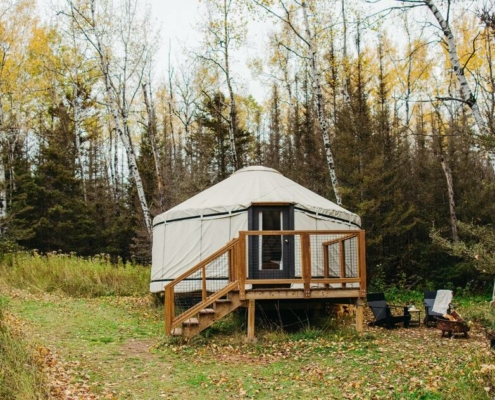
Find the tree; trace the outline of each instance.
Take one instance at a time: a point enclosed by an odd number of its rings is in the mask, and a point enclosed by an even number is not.
[[[112,1],[98,4],[96,0],[87,0],[78,5],[71,0],[67,0],[69,9],[66,14],[73,22],[85,40],[89,42],[93,49],[98,60],[106,95],[105,103],[113,120],[114,127],[124,146],[127,157],[129,171],[134,181],[142,211],[145,225],[150,239],[152,235],[152,225],[150,212],[136,160],[136,153],[132,140],[132,130],[130,117],[134,103],[139,92],[153,52],[149,30],[149,11],[142,14],[138,11],[138,3],[134,0],[126,0],[122,2],[120,9],[114,10]],[[119,48],[111,48],[117,44]]]
[[[62,104],[51,108],[49,112],[53,119],[53,128],[43,133],[43,142],[38,159],[37,167],[31,180],[28,172],[24,170],[23,181],[19,188],[23,191],[16,193],[17,201],[13,209],[15,219],[13,231],[24,235],[16,237],[20,244],[30,248],[35,248],[42,252],[61,251],[65,253],[76,252],[82,255],[90,255],[102,250],[95,223],[91,210],[83,200],[82,191],[82,180],[77,177],[77,152],[73,132],[73,122],[70,117],[71,111]]]
[[[232,59],[231,54],[233,49],[238,48],[245,38],[246,30],[240,13],[242,8],[242,3],[234,0],[206,0],[206,7],[208,15],[208,20],[205,27],[205,37],[206,53],[201,58],[219,69],[224,76],[229,96],[229,112],[227,120],[229,128],[229,139],[233,169],[235,171],[243,166],[242,154],[238,154],[236,143],[239,128],[238,113],[237,109],[236,98],[233,87]],[[238,12],[237,16],[238,22],[234,22],[236,17],[235,12]]]
[[[467,105],[471,110],[475,121],[481,135],[488,135],[489,132],[479,107],[477,100],[465,75],[465,71],[466,65],[461,65],[457,49],[457,43],[449,22],[449,16],[445,17],[438,8],[433,0],[424,0],[420,1],[414,0],[400,0],[404,3],[423,3],[431,12],[438,23],[444,37],[451,65],[459,84],[460,98],[450,97],[439,99],[444,100],[452,100],[459,101]],[[452,0],[447,1],[449,12]]]
[[[324,109],[324,101],[321,82],[317,49],[309,22],[308,11],[308,5],[305,0],[301,0],[300,7],[303,15],[304,33],[297,27],[292,18],[293,12],[290,11],[283,0],[279,0],[279,4],[283,10],[286,16],[281,16],[271,9],[263,1],[253,0],[253,2],[263,8],[272,15],[287,24],[298,38],[303,42],[307,49],[309,64],[312,80],[315,107],[324,145],[327,165],[333,189],[337,204],[342,205],[342,199],[340,193],[340,188],[336,173],[335,162],[332,149],[329,129]]]
[[[27,0],[2,2],[0,6],[0,217],[6,218],[12,198],[11,194],[15,188],[14,155],[18,149],[22,146],[26,136],[24,128],[24,118],[33,102],[33,89],[39,81],[41,77],[31,78],[29,71],[36,67],[38,60],[34,53],[38,43],[40,47],[46,44],[46,32],[39,28],[38,20],[34,17],[35,5]]]
[[[442,237],[439,229],[432,230],[431,234],[432,240],[453,255],[467,260],[480,272],[483,274],[495,275],[495,230],[490,226],[481,226],[465,223],[458,221],[459,230],[463,240],[450,242]]]

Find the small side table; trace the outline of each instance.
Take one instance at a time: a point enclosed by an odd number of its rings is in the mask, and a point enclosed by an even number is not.
[[[411,316],[410,324],[420,326],[421,324],[421,310],[419,309],[409,309],[408,311]]]

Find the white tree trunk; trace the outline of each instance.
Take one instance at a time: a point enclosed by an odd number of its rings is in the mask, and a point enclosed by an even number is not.
[[[448,22],[443,16],[432,0],[424,0],[424,2],[433,14],[442,29],[448,48],[449,57],[454,71],[460,85],[460,90],[462,99],[470,108],[476,123],[481,134],[488,134],[488,130],[485,123],[475,97],[464,74],[464,70],[461,65],[459,59],[455,39]]]
[[[2,155],[3,154],[5,139],[4,124],[2,99],[0,93],[0,140],[1,138],[0,147],[0,218],[6,217],[7,213],[7,206],[6,185],[5,168]],[[4,231],[0,231],[1,235]]]
[[[303,10],[304,21],[306,33],[306,41],[309,51],[311,72],[313,84],[313,88],[315,95],[315,102],[318,120],[322,134],[328,168],[337,204],[342,206],[342,200],[340,194],[339,185],[335,169],[335,164],[331,146],[330,136],[327,122],[324,115],[323,104],[323,96],[318,69],[317,55],[310,28],[307,12],[307,5],[305,1],[301,1],[301,5]]]
[[[126,116],[123,120],[123,129],[117,128],[126,151],[128,162],[128,167],[135,182],[138,198],[142,209],[144,220],[150,240],[152,239],[152,221],[145,194],[136,159],[134,148],[131,139],[129,126]],[[117,125],[118,122],[118,116],[115,120]]]
[[[158,192],[160,205],[160,210],[162,213],[165,209],[165,199],[163,186],[163,182],[160,165],[161,167],[160,157],[157,146],[156,141],[156,135],[155,130],[156,126],[155,121],[155,113],[153,105],[151,102],[151,92],[148,98],[148,92],[145,84],[142,85],[143,91],[143,95],[148,117],[148,121],[147,126],[154,160],[157,183]]]
[[[450,218],[452,234],[453,241],[456,242],[459,240],[457,226],[457,220],[455,208],[454,191],[453,185],[452,174],[450,169],[445,160],[444,156],[442,154],[441,159],[441,163],[446,179],[448,190],[449,207],[450,213]]]
[[[241,164],[239,161],[236,148],[235,141],[237,134],[237,120],[236,122],[237,115],[235,97],[232,85],[232,81],[230,73],[229,43],[231,39],[229,35],[228,22],[228,11],[227,0],[224,0],[224,4],[223,8],[224,14],[223,28],[224,38],[224,55],[225,69],[226,81],[229,93],[230,100],[229,125],[229,138],[232,155],[232,159],[235,170],[239,169]]]
[[[86,204],[87,202],[87,195],[85,174],[84,163],[84,158],[82,154],[81,141],[82,137],[81,120],[80,114],[81,114],[80,106],[81,100],[79,94],[79,90],[77,86],[77,83],[73,83],[73,99],[72,104],[74,116],[75,145],[76,145],[77,158],[79,166],[82,185],[83,195],[83,199]]]

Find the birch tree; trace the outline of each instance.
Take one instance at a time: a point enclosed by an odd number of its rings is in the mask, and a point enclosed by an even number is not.
[[[474,119],[480,134],[485,135],[489,134],[489,132],[481,112],[475,95],[465,75],[465,69],[466,65],[461,65],[458,53],[456,39],[452,31],[449,19],[449,15],[444,16],[433,0],[398,0],[406,4],[411,3],[418,4],[422,4],[428,8],[436,20],[443,35],[446,45],[452,70],[453,70],[459,84],[460,98],[438,98],[441,100],[453,100],[460,101],[468,106],[471,110]],[[448,11],[449,13],[452,0],[447,0]]]
[[[159,201],[159,208],[160,212],[165,211],[165,200],[161,167],[160,155],[158,149],[156,134],[157,127],[155,109],[151,100],[152,96],[151,90],[147,84],[143,84],[142,86],[144,102],[146,107],[147,121],[147,131],[150,140],[155,168]]]
[[[78,1],[66,0],[69,7],[67,14],[75,24],[84,39],[90,43],[94,53],[97,57],[105,91],[105,103],[113,120],[114,128],[122,142],[126,153],[129,172],[133,179],[135,184],[147,231],[150,238],[152,234],[152,226],[151,217],[140,174],[136,160],[136,154],[132,141],[132,129],[131,114],[144,78],[147,74],[147,69],[154,50],[151,44],[150,25],[150,16],[148,11],[141,13],[136,0],[123,0],[116,6],[112,0],[84,0]]]
[[[39,22],[35,16],[35,4],[28,0],[11,0],[0,2],[0,217],[7,216],[11,201],[11,196],[16,187],[16,173],[14,167],[16,152],[25,143],[27,132],[25,125],[26,118],[33,109],[36,103],[36,98],[42,92],[40,82],[45,78],[40,70],[40,53],[50,51],[45,29],[39,27]],[[31,73],[37,68],[36,74]]]
[[[241,155],[238,153],[236,144],[239,127],[237,106],[235,97],[232,67],[232,53],[234,49],[239,48],[240,44],[244,41],[246,33],[245,23],[242,19],[241,8],[241,4],[234,0],[206,0],[206,8],[208,15],[208,20],[205,27],[205,44],[208,50],[200,57],[218,68],[224,76],[230,102],[229,105],[229,119],[228,117],[230,150],[232,154],[232,161],[234,170],[239,169],[242,165]]]
[[[256,4],[262,7],[268,12],[289,26],[294,33],[306,47],[309,66],[311,74],[315,106],[318,121],[322,135],[327,165],[330,178],[337,204],[342,206],[342,199],[340,193],[340,186],[337,177],[334,158],[331,145],[330,132],[324,109],[324,98],[322,88],[319,66],[318,54],[314,37],[309,21],[308,12],[308,5],[306,1],[302,0],[300,4],[303,20],[303,29],[299,28],[293,20],[293,14],[283,0],[279,0],[278,4],[282,7],[284,15],[280,15],[268,6],[266,2],[255,0],[251,0]]]

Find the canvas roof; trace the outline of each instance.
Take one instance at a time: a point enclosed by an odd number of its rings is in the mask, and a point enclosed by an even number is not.
[[[254,203],[286,203],[293,204],[296,208],[316,214],[334,218],[360,226],[360,217],[291,180],[285,177],[275,169],[259,166],[250,166],[237,171],[228,178],[209,188],[167,211],[155,217],[154,225],[169,222],[200,217],[210,217],[245,211]]]

